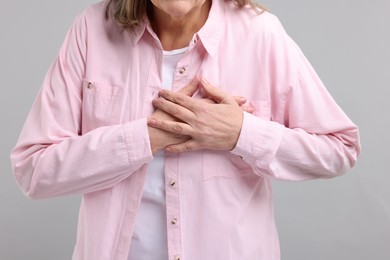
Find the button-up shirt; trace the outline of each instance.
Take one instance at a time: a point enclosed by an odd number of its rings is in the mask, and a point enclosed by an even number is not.
[[[275,260],[280,258],[278,237],[275,225],[272,199],[271,180],[278,179],[295,181],[338,176],[353,166],[359,153],[359,137],[357,128],[334,101],[301,51],[284,30],[277,18],[268,12],[259,14],[250,8],[239,9],[232,1],[214,0],[206,24],[194,35],[187,51],[178,62],[171,89],[177,90],[189,83],[195,77],[204,77],[212,84],[233,95],[245,96],[254,108],[254,113],[244,113],[242,128],[235,149],[226,152],[205,150],[177,154],[165,152],[167,235],[169,259],[194,260]],[[132,30],[124,30],[113,21],[104,19],[105,3],[98,3],[91,6],[78,16],[69,31],[57,58],[51,66],[30,112],[17,144],[11,155],[14,174],[23,192],[31,198],[43,198],[71,194],[83,194],[79,218],[77,240],[72,259],[125,260],[128,256],[136,215],[140,204],[147,167],[153,158],[151,150],[146,119],[153,111],[152,101],[161,88],[162,76],[161,68],[163,51],[159,40],[147,20]]]

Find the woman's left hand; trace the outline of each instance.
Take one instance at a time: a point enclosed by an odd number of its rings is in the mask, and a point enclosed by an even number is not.
[[[227,151],[232,150],[235,146],[239,137],[243,119],[243,110],[237,102],[235,97],[223,92],[202,79],[200,83],[202,88],[208,96],[208,98],[215,102],[205,102],[205,100],[189,97],[180,93],[164,90],[160,91],[159,97],[152,102],[154,106],[179,119],[181,122],[162,120],[151,117],[148,121],[149,126],[157,128],[177,134],[191,136],[191,139],[180,144],[173,145],[166,147],[166,151],[175,152],[193,151],[202,149],[223,150]]]

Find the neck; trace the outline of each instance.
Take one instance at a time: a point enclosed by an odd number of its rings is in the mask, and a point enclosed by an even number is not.
[[[208,17],[209,12],[211,5],[211,0],[207,0],[204,4],[192,10],[184,16],[179,17],[175,17],[171,16],[157,8],[153,7],[151,22],[153,29],[156,33],[159,38],[161,43],[164,50],[171,50],[176,49],[183,48],[188,46],[194,34],[199,31],[206,21]]]

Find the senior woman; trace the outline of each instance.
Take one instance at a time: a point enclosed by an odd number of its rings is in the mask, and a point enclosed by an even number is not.
[[[298,47],[286,33],[277,18],[250,0],[110,0],[92,5],[76,18],[56,59],[48,72],[17,143],[11,155],[14,173],[23,192],[31,198],[43,198],[69,194],[83,194],[79,218],[78,235],[72,259],[153,260],[280,260],[279,245],[273,211],[271,181],[275,179],[296,181],[339,176],[354,165],[360,150],[358,130],[331,97]]]

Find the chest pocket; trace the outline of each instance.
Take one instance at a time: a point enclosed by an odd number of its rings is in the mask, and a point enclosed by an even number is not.
[[[240,177],[249,176],[254,174],[251,166],[238,156],[235,155],[229,152],[209,151],[203,151],[203,180],[222,179],[238,178]],[[249,101],[249,104],[254,107],[254,111],[252,114],[259,118],[269,121],[271,118],[271,105],[270,101],[266,100],[260,100],[256,101]],[[253,131],[257,131],[254,128]]]
[[[82,121],[82,129],[83,133],[90,131],[98,127],[117,124],[119,122],[120,106],[122,99],[122,88],[118,86],[108,85],[86,80],[83,80],[83,90]]]

